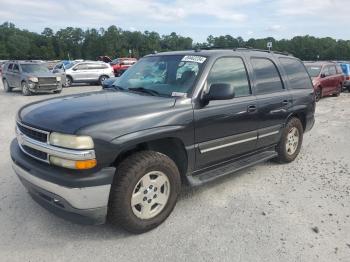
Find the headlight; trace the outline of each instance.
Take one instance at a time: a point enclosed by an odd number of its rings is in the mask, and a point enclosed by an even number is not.
[[[34,82],[38,82],[38,78],[36,77],[29,77],[29,81]]]
[[[90,169],[96,166],[97,162],[96,159],[85,160],[81,160],[77,161],[65,159],[53,156],[51,156],[50,159],[50,163],[55,164],[53,165],[59,166],[70,169],[77,169],[79,170]]]
[[[58,82],[62,81],[61,80],[61,77],[60,76],[56,76],[57,83]]]
[[[79,136],[63,134],[53,132],[53,133],[50,134],[49,141],[51,145],[53,145],[66,148],[75,149],[92,149],[94,148],[94,144],[92,138],[88,136]]]

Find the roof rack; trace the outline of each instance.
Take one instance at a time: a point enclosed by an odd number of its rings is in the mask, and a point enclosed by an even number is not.
[[[289,56],[294,56],[291,53],[284,51],[283,52],[279,51],[275,51],[263,49],[258,49],[247,47],[245,48],[235,48],[234,51],[256,51],[269,53],[278,54]]]

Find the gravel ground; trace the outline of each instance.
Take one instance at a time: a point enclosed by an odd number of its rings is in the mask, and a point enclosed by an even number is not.
[[[12,170],[9,152],[10,141],[14,136],[14,123],[16,111],[24,104],[54,96],[44,95],[24,97],[19,93],[4,93],[0,86],[0,250],[0,261],[181,261],[328,261],[350,261],[350,138],[350,93],[344,93],[338,98],[333,97],[322,99],[317,105],[315,126],[304,138],[304,143],[299,157],[292,164],[282,165],[269,162],[247,169],[233,175],[194,189],[184,188],[176,208],[165,222],[153,231],[140,235],[132,235],[107,225],[97,226],[83,226],[70,223],[51,214],[36,204],[27,194]],[[62,95],[96,90],[101,88],[87,85],[65,89]]]

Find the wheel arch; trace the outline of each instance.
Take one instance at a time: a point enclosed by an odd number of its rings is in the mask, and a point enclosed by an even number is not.
[[[174,161],[178,168],[181,176],[182,182],[186,182],[186,176],[188,169],[188,154],[185,146],[183,142],[180,138],[176,137],[166,137],[162,138],[149,140],[137,143],[124,148],[117,156],[114,161],[112,165],[116,167],[125,159],[129,156],[137,152],[142,151],[148,150],[158,152],[163,154],[167,156]]]
[[[294,112],[289,115],[285,123],[286,126],[288,122],[291,118],[293,118],[294,117],[299,119],[301,122],[303,127],[303,131],[307,130],[306,129],[307,122],[306,119],[306,113],[302,111],[298,111],[300,112]]]

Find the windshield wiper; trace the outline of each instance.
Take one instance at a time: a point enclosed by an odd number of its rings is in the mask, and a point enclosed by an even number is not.
[[[155,90],[149,89],[142,87],[137,87],[131,88],[133,87],[129,88],[128,89],[128,90],[144,93],[149,94],[153,96],[160,96],[160,93]]]

